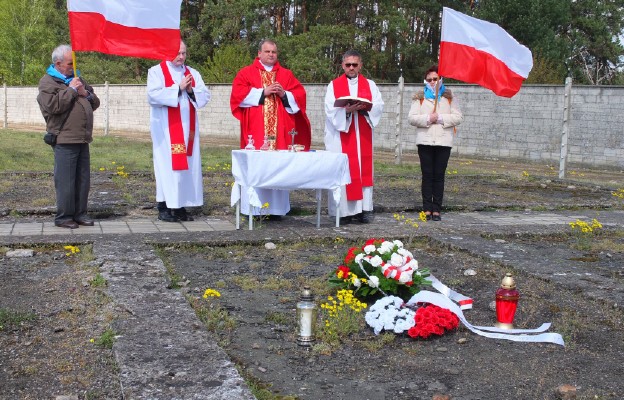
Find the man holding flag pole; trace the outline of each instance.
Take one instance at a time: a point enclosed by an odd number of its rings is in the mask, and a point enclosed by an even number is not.
[[[90,158],[89,145],[92,141],[93,111],[99,107],[100,103],[92,88],[82,78],[77,76],[72,49],[69,45],[60,45],[52,53],[52,63],[39,83],[39,92],[37,100],[46,123],[46,129],[56,139],[52,144],[54,154],[54,178],[57,210],[55,218],[55,226],[64,228],[75,229],[81,225],[93,227],[94,221],[87,216],[88,197],[90,188]]]
[[[193,218],[186,213],[185,206],[202,206],[203,196],[197,109],[206,105],[210,98],[210,94],[197,71],[185,65],[186,47],[180,37],[180,14],[181,0],[152,0],[148,1],[124,0],[67,0],[68,14],[72,45],[75,51],[95,51],[108,54],[163,60],[160,64],[150,69],[148,76],[148,100],[151,106],[151,128],[154,150],[154,163],[159,219],[168,222],[189,221]]]

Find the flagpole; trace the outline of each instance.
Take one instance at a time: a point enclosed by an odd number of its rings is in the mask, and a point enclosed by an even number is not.
[[[434,106],[433,113],[435,113],[437,108],[439,91],[439,87],[441,82],[441,79],[438,79],[437,83],[436,81],[435,93]]]
[[[72,55],[73,69],[74,77],[77,77],[77,73],[76,60],[75,52],[72,50]]]

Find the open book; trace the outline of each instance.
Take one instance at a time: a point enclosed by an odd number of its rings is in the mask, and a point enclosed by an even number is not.
[[[334,107],[346,107],[347,105],[351,105],[360,103],[364,103],[367,107],[362,110],[366,111],[370,111],[372,107],[372,102],[364,98],[353,96],[344,96],[336,99],[334,103]]]

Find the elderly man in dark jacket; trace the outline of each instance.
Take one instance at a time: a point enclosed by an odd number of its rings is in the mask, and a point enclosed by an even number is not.
[[[55,226],[74,229],[80,225],[93,226],[95,222],[88,217],[87,210],[88,196],[90,188],[90,160],[89,145],[92,141],[93,111],[99,107],[100,103],[92,88],[80,77],[74,77],[71,46],[61,45],[52,52],[52,63],[39,83],[39,92],[37,100],[46,123],[47,132],[56,135],[56,143],[53,147],[54,153],[54,180],[56,192],[57,213],[55,219]]]

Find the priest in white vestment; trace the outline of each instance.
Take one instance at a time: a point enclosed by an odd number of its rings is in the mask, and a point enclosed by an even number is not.
[[[326,123],[325,128],[325,146],[328,151],[344,153],[348,155],[351,180],[351,184],[343,187],[339,211],[342,224],[350,223],[354,218],[361,223],[368,223],[372,221],[373,203],[373,131],[380,121],[384,103],[378,88],[374,82],[359,74],[362,67],[362,58],[359,52],[352,50],[345,53],[342,58],[342,67],[345,73],[328,85],[325,100]],[[349,101],[347,105],[342,107],[335,107],[334,102],[338,98],[347,96],[356,97],[362,100]],[[329,200],[329,215],[336,216],[336,210],[334,202]]]
[[[203,192],[201,159],[200,155],[198,109],[204,107],[209,101],[211,96],[200,75],[196,70],[185,65],[187,53],[185,44],[181,42],[178,55],[171,61],[165,61],[149,69],[147,83],[148,101],[151,107],[150,118],[150,126],[153,145],[153,157],[156,186],[156,199],[158,203],[159,219],[168,222],[189,221],[193,220],[184,207],[197,207],[203,205]]]

